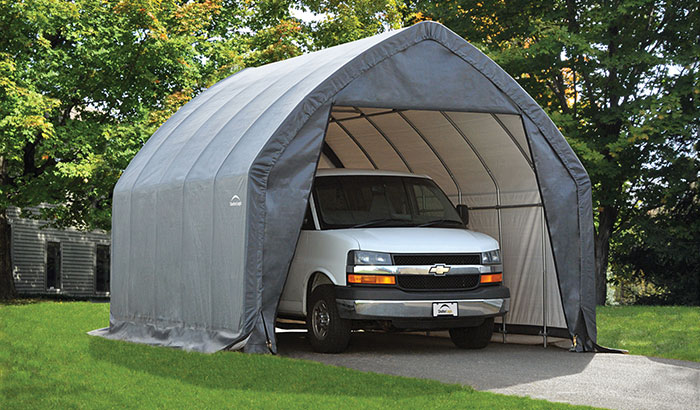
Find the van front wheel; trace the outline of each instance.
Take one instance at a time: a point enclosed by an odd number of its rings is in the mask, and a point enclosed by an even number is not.
[[[492,338],[494,319],[492,318],[487,318],[481,325],[473,327],[453,328],[449,330],[450,337],[453,343],[458,347],[464,349],[481,349],[486,347]]]
[[[332,285],[321,285],[314,289],[309,298],[306,321],[309,341],[314,350],[321,353],[338,353],[343,351],[348,347],[351,330],[349,321],[341,318],[338,314],[337,309],[334,290]]]

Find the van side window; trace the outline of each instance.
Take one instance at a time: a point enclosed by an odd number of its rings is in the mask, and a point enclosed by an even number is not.
[[[302,226],[303,231],[304,230],[316,230],[315,225],[313,219],[313,218],[310,207],[310,202],[307,206],[307,207]]]

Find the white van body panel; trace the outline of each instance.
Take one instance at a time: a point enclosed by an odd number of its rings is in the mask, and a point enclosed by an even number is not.
[[[327,276],[334,285],[346,285],[346,278],[347,254],[349,250],[360,249],[360,244],[351,236],[343,232],[348,230],[302,230],[300,236],[295,254],[291,264],[288,276],[281,298],[279,306],[279,312],[297,316],[306,314],[306,300],[308,283],[314,273],[321,273]]]
[[[404,227],[378,228],[345,229],[334,231],[352,238],[358,243],[360,250],[364,250],[391,253],[473,253],[489,251],[498,249],[498,244],[496,240],[485,234],[464,229],[423,227]]]
[[[394,227],[392,228],[364,228],[325,230],[302,230],[279,305],[279,313],[297,316],[306,315],[306,299],[309,280],[314,273],[321,273],[327,276],[334,285],[346,286],[347,255],[350,250],[364,250],[391,253],[476,253],[498,249],[498,241],[485,234],[464,229],[420,227]]]

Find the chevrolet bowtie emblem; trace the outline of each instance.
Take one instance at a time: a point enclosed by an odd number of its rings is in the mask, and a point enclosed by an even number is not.
[[[431,273],[437,275],[443,275],[448,272],[450,271],[450,266],[449,266],[442,264],[438,264],[433,266],[429,269],[429,273]]]

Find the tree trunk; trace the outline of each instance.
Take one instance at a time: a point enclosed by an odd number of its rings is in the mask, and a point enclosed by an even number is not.
[[[596,303],[599,305],[605,305],[607,290],[607,276],[608,260],[610,245],[610,238],[613,226],[617,217],[617,209],[610,206],[599,207],[598,228],[596,232],[594,240],[595,252],[596,286]]]
[[[11,253],[11,234],[9,222],[7,218],[7,209],[0,209],[0,300],[6,300],[16,297],[12,270]]]

